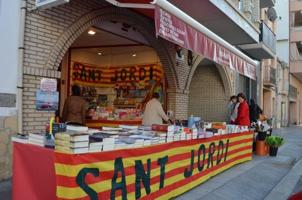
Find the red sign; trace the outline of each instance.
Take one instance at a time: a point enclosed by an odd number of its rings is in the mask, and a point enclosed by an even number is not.
[[[218,43],[201,32],[193,28],[184,22],[173,15],[164,10],[158,6],[156,6],[155,11],[155,20],[156,34],[163,38],[203,56],[221,65],[230,67],[233,70],[235,70],[241,74],[253,79],[256,79],[256,66],[250,63],[243,58],[233,52],[227,48]]]

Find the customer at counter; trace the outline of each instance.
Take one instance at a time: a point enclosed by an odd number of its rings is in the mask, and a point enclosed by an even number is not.
[[[243,93],[239,93],[237,96],[239,103],[240,103],[238,109],[237,117],[235,123],[236,125],[249,126],[250,126],[249,108],[249,106],[247,102],[246,103],[246,98],[244,94]]]
[[[85,106],[86,102],[81,96],[81,89],[79,86],[75,85],[73,85],[72,88],[72,95],[68,97],[67,98],[65,101],[63,110],[62,117],[63,122],[67,122],[68,123],[84,125],[85,124],[86,112]]]
[[[162,124],[163,122],[163,120],[167,122],[169,121],[170,122],[169,118],[165,113],[159,100],[159,96],[160,97],[158,93],[154,93],[151,100],[147,102],[144,112],[143,117],[142,124],[148,126],[152,125],[153,124]]]

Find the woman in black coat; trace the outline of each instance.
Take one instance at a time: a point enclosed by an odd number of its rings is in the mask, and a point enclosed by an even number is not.
[[[250,99],[249,112],[250,110],[250,121],[253,122],[257,122],[257,121],[259,118],[260,114],[264,113],[263,112],[261,108],[257,105],[253,99]]]

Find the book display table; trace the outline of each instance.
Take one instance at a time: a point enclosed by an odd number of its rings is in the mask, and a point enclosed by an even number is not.
[[[179,195],[197,186],[212,177],[230,168],[235,165],[252,159],[252,150],[253,132],[244,132],[211,137],[206,139],[198,139],[172,142],[168,143],[138,148],[99,152],[95,153],[77,154],[71,154],[59,153],[52,150],[28,144],[23,144],[14,142],[14,148],[13,157],[14,161],[13,168],[13,200],[23,199],[38,200],[53,200],[55,199],[66,200],[128,199],[168,199]]]

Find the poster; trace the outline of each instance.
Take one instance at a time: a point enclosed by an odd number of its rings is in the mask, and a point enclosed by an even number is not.
[[[57,91],[53,92],[47,91],[37,90],[36,95],[36,110],[43,111],[54,111],[58,110],[59,97],[59,93]]]
[[[41,80],[40,89],[43,91],[48,91],[53,92],[57,91],[57,80],[55,79],[46,78],[42,78]]]

